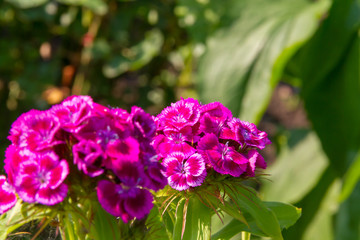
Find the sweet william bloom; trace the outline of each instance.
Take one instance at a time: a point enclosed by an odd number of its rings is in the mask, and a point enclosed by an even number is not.
[[[130,220],[136,217],[136,218],[140,219],[147,215],[150,211],[153,206],[152,202],[153,198],[150,192],[144,189],[136,188],[129,188],[125,185],[113,183],[108,180],[100,180],[98,183],[97,192],[98,198],[101,205],[106,211],[113,215],[122,219],[126,223]]]
[[[101,180],[98,182],[97,191],[98,199],[103,208],[111,214],[118,217],[121,217],[124,222],[127,222],[135,217],[139,219],[142,218],[148,214],[153,206],[152,202],[153,200],[151,193],[147,190],[139,187],[140,185],[146,177],[143,172],[144,167],[139,163],[135,163],[128,161],[120,161],[114,168],[114,172],[120,181],[119,184],[106,180]]]
[[[49,149],[55,145],[63,143],[64,142],[56,138],[56,136],[60,129],[60,123],[58,118],[53,115],[48,111],[31,110],[22,117],[22,121],[23,121],[21,125],[23,129],[21,134],[19,137],[19,146],[22,148],[26,148],[32,151],[41,151]]]
[[[232,115],[231,111],[218,102],[212,102],[201,107],[200,129],[200,132],[207,133],[213,133],[218,136],[223,128],[226,124],[226,122],[232,118]]]
[[[75,164],[77,165],[79,170],[84,172],[87,175],[91,177],[95,177],[100,175],[104,172],[103,168],[101,168],[103,164],[104,154],[101,148],[101,146],[90,140],[86,141],[87,140],[83,140],[78,143],[74,145],[72,151],[73,151],[74,163]]]
[[[200,117],[200,105],[197,100],[190,98],[187,99],[183,99],[179,101],[164,109],[157,117],[158,130],[180,130],[186,127],[192,127],[197,128],[196,123],[197,124]]]
[[[264,169],[266,169],[267,165],[264,159],[256,150],[252,149],[247,153],[247,157],[249,160],[246,172],[246,175],[250,177],[254,177],[255,175],[255,169],[258,167]]]
[[[139,138],[150,138],[154,137],[156,130],[156,125],[151,115],[147,113],[142,109],[138,107],[134,106],[131,110],[131,114],[130,114],[132,122],[134,126],[135,135]]]
[[[15,188],[20,198],[27,202],[31,203],[35,202],[46,205],[53,205],[63,201],[67,194],[68,189],[67,185],[63,183],[69,172],[69,169],[66,160],[59,161],[58,156],[53,152],[48,152],[43,154],[35,154],[29,157],[29,159],[21,163],[19,171],[15,180]]]
[[[229,127],[224,129],[221,135],[222,138],[227,139],[231,139],[237,141],[242,147],[247,146],[256,147],[260,149],[263,149],[266,145],[271,143],[269,139],[268,140],[267,135],[265,132],[261,131],[258,130],[255,124],[244,121],[239,120],[241,119],[233,118],[232,120],[227,123]]]
[[[218,137],[214,134],[206,134],[199,142],[198,148],[204,157],[205,156],[208,161],[214,169],[216,171],[222,174],[229,174],[235,177],[238,177],[246,171],[248,162],[248,159],[240,153],[235,150],[234,147],[230,146],[228,144],[223,144],[219,142]]]
[[[92,99],[88,96],[71,96],[66,99],[60,104],[53,106],[50,110],[54,116],[58,117],[62,129],[69,132],[75,132],[79,129],[86,119],[93,115],[92,108],[93,110],[93,103]]]
[[[1,175],[0,176],[0,215],[6,212],[12,208],[13,207],[14,207],[17,201],[17,198],[15,194],[15,191],[11,185],[7,183],[6,178],[5,176]]]
[[[201,185],[204,180],[206,176],[206,170],[205,161],[201,155],[197,153],[184,155],[186,154],[179,152],[172,152],[163,160],[163,164],[167,170],[162,173],[168,178],[168,182],[171,187],[177,190],[182,191],[187,189],[191,187],[196,187]]]

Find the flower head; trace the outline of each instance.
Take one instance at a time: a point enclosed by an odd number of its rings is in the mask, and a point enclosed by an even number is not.
[[[169,185],[173,188],[180,191],[199,186],[205,181],[209,171],[213,169],[212,174],[227,175],[233,177],[241,177],[245,178],[255,176],[256,169],[261,168],[266,168],[266,163],[257,150],[265,147],[265,145],[270,143],[266,133],[258,130],[254,124],[242,121],[236,118],[233,118],[231,112],[219,102],[215,102],[203,105],[193,99],[181,99],[181,100],[164,109],[155,119],[157,126],[157,134],[154,139],[153,144],[164,167],[163,173],[168,179]]]

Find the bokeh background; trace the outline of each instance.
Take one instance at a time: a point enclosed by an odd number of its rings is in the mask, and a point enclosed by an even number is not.
[[[273,143],[262,152],[270,166],[265,173],[269,174],[260,185],[259,191],[264,200],[289,202],[303,209],[303,214],[297,224],[283,232],[285,239],[298,240],[360,240],[360,187],[358,183],[360,175],[360,44],[359,32],[360,20],[360,0],[354,0],[138,0],[134,1],[116,0],[0,0],[0,152],[4,152],[9,143],[6,138],[12,122],[22,113],[32,109],[46,109],[73,94],[87,94],[101,104],[128,109],[137,104],[151,114],[156,114],[171,103],[182,98],[194,97],[204,103],[219,101],[232,110],[233,114],[243,120],[256,123],[261,130],[267,131]],[[0,163],[2,167],[4,154],[0,154]]]

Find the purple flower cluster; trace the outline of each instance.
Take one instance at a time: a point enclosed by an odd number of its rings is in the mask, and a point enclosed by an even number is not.
[[[169,185],[173,188],[180,191],[199,186],[203,183],[208,172],[212,169],[223,175],[230,175],[234,177],[251,177],[255,176],[256,167],[266,169],[266,163],[263,158],[256,149],[263,149],[265,145],[270,143],[266,133],[258,130],[254,124],[243,121],[233,117],[229,109],[225,108],[221,103],[215,102],[203,105],[196,100],[190,98],[181,100],[164,109],[155,119],[157,126],[157,134],[153,142],[153,146],[157,149],[159,157],[165,169],[162,174],[167,177]]]
[[[152,206],[153,198],[149,190],[156,191],[163,188],[168,182],[162,174],[163,166],[157,161],[155,149],[150,145],[156,131],[156,124],[151,116],[138,107],[133,107],[130,114],[123,109],[108,108],[93,102],[89,96],[72,96],[47,111],[32,110],[22,115],[14,122],[10,131],[9,139],[12,143],[6,151],[5,162],[5,170],[8,177],[0,176],[0,215],[14,206],[17,200],[16,193],[24,202],[52,205],[62,202],[72,189],[72,185],[82,181],[74,181],[75,177],[82,179],[87,176],[86,181],[95,181],[98,199],[103,208],[115,216],[120,217],[125,223],[134,218],[141,218],[148,214]]]

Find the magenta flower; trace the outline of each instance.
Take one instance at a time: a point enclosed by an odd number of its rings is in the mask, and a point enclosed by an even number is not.
[[[126,223],[130,220],[136,217],[136,218],[140,219],[147,215],[150,211],[153,206],[152,202],[153,198],[150,192],[144,189],[136,188],[128,188],[120,184],[116,184],[107,180],[100,180],[98,184],[97,191],[98,198],[101,205],[106,211],[113,215],[122,219]]]
[[[21,163],[20,166],[19,172],[15,181],[15,188],[20,198],[29,203],[37,202],[46,205],[53,205],[62,201],[66,197],[68,188],[66,184],[63,183],[69,172],[69,169],[66,160],[59,161],[58,156],[53,152],[48,152],[46,153],[29,156],[29,159]]]
[[[192,187],[200,186],[204,180],[206,176],[206,172],[205,161],[201,155],[196,153],[190,155],[186,155],[181,152],[171,152],[163,161],[163,165],[167,168],[163,173],[168,179],[169,185],[173,188],[180,191],[185,190]]]
[[[142,138],[149,138],[154,137],[156,130],[156,125],[153,119],[150,114],[148,114],[142,109],[138,107],[134,106],[131,110],[131,117],[133,125],[134,125],[135,135]]]
[[[169,153],[174,152],[182,152],[186,154],[192,153],[196,150],[191,146],[187,140],[187,136],[181,133],[173,132],[168,134],[168,136],[162,135],[157,135],[154,139],[153,146],[158,150],[158,154],[162,157],[166,157]]]
[[[21,125],[23,129],[21,134],[19,137],[19,146],[23,148],[27,148],[32,151],[40,151],[48,149],[55,145],[63,143],[60,139],[56,139],[56,135],[60,129],[60,124],[58,118],[52,115],[49,111],[45,111],[31,110],[22,117],[22,121]]]
[[[260,149],[263,149],[266,145],[271,143],[269,139],[267,138],[267,134],[264,132],[260,131],[257,129],[255,124],[244,121],[242,121],[236,118],[231,119],[228,123],[229,128],[225,128],[220,136],[225,139],[231,139],[236,141],[239,142],[242,147],[247,146],[256,147]]]
[[[245,172],[247,167],[248,159],[240,153],[235,150],[233,146],[229,146],[228,142],[225,144],[219,143],[219,141],[215,134],[206,134],[199,142],[198,149],[200,149],[203,156],[205,156],[208,161],[214,169],[216,171],[222,174],[229,174],[235,177],[238,177]]]
[[[16,197],[14,188],[9,184],[7,183],[6,178],[5,176],[1,175],[0,176],[0,214],[2,214],[14,207],[17,201],[17,197]]]
[[[157,117],[158,130],[164,130],[168,129],[173,130],[180,130],[185,127],[195,127],[195,125],[198,121],[200,116],[200,105],[197,100],[189,98],[190,99],[183,99],[175,103],[171,104],[171,106],[164,109]]]
[[[83,140],[73,146],[73,150],[74,164],[76,164],[77,165],[79,170],[84,172],[87,175],[91,177],[95,177],[101,175],[104,171],[105,170],[101,168],[103,165],[103,160],[104,154],[100,145],[96,144],[95,142],[90,140],[86,141],[87,140]]]
[[[261,169],[266,169],[267,165],[263,158],[256,150],[252,149],[247,153],[247,157],[249,160],[247,168],[246,173],[249,177],[254,177],[255,175],[255,171],[256,167],[263,168]]]
[[[135,217],[140,219],[141,218],[148,214],[153,206],[152,202],[153,200],[151,193],[145,189],[140,188],[140,184],[145,178],[142,164],[123,161],[116,166],[114,172],[120,181],[119,185],[108,180],[101,180],[98,182],[97,193],[99,201],[103,208],[111,214],[118,217],[121,217],[124,222],[127,222]]]
[[[50,111],[58,118],[62,128],[63,129],[69,132],[76,132],[81,125],[88,118],[93,115],[92,111],[93,107],[93,103],[92,99],[88,96],[71,96],[66,99],[60,104],[53,106]]]
[[[212,102],[201,107],[201,108],[200,131],[206,133],[213,133],[218,136],[228,120],[230,120],[232,117],[231,111],[223,106],[221,103],[217,102]]]

